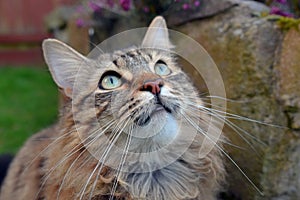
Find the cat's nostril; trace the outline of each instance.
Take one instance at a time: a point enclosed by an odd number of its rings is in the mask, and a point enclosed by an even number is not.
[[[150,92],[155,95],[159,94],[162,86],[163,86],[163,81],[160,79],[158,79],[154,81],[149,81],[145,82],[143,86],[141,87],[141,91],[146,91]]]

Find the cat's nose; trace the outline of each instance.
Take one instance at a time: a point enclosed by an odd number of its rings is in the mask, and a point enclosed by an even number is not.
[[[161,79],[155,79],[157,80],[153,80],[144,82],[144,83],[140,90],[142,91],[146,91],[150,92],[155,95],[159,94],[161,90],[161,88],[163,85],[163,80]]]

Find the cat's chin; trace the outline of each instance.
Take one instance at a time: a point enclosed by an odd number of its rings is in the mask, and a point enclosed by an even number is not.
[[[157,117],[158,115],[158,118],[160,114],[165,113],[166,113],[166,112],[170,114],[172,113],[170,109],[160,103],[160,100],[158,104],[157,103],[155,109],[153,110],[151,114],[147,116],[143,116],[139,117],[135,120],[135,124],[141,127],[149,125],[149,124],[153,118]],[[165,117],[163,114],[161,117]]]
[[[166,111],[166,110],[160,108],[151,114],[151,115],[147,121],[147,122],[142,125],[143,126],[137,125],[135,126],[130,134],[136,139],[147,140],[149,139],[156,143],[160,145],[166,145],[170,143],[171,141],[175,139],[178,133],[178,123],[176,119],[171,113]]]

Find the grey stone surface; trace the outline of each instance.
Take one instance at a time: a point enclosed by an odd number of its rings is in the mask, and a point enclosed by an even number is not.
[[[189,10],[183,10],[180,6],[180,4],[173,4],[163,15],[167,20],[169,25],[178,25],[193,20],[205,18],[213,16],[225,11],[239,4],[239,0],[210,0],[208,1],[200,1],[201,6],[197,7],[197,9],[193,10],[187,9]]]
[[[239,199],[282,199],[286,200],[300,199],[300,153],[299,110],[300,91],[299,74],[300,42],[292,38],[300,37],[299,33],[287,34],[283,32],[277,27],[275,22],[271,22],[254,14],[260,9],[240,2],[239,5],[232,8],[211,18],[193,21],[174,28],[190,36],[196,40],[205,48],[215,61],[223,77],[228,98],[236,101],[228,103],[229,110],[234,113],[263,122],[274,124],[282,126],[281,128],[242,120],[233,120],[236,124],[248,133],[240,131],[241,136],[228,128],[225,130],[232,143],[240,148],[225,146],[230,155],[245,172],[248,177],[265,195],[260,194],[229,160],[224,157],[228,164],[228,189]]]

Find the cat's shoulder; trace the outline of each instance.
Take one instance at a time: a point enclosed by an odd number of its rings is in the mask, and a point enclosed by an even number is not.
[[[34,177],[39,177],[40,168],[42,167],[43,157],[43,152],[46,151],[49,146],[57,137],[59,129],[57,124],[49,127],[33,135],[28,139],[20,150],[15,157],[9,168],[8,174],[7,175],[2,186],[2,194],[0,195],[1,199],[5,199],[5,195],[9,195],[12,193],[19,195],[21,195],[22,191],[28,189],[30,190],[38,186],[39,180],[34,181],[29,184],[25,184],[24,180],[29,179],[33,180],[37,178]]]

